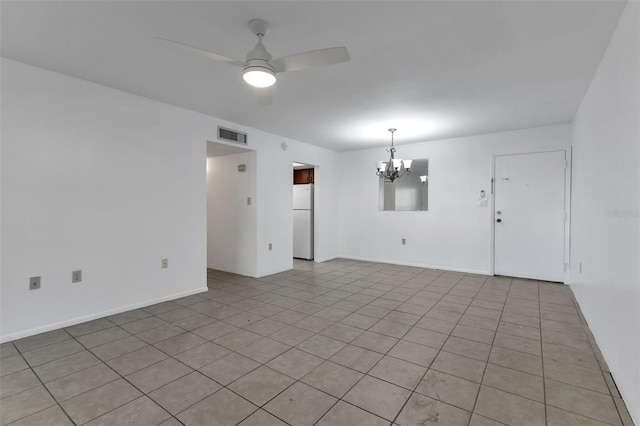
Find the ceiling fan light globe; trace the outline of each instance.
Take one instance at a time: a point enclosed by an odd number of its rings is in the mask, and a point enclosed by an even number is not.
[[[276,82],[276,78],[275,73],[271,70],[267,68],[255,66],[246,67],[243,73],[243,78],[246,83],[254,87],[263,88],[270,87]]]

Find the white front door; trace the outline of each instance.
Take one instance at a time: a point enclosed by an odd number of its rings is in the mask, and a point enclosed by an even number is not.
[[[494,271],[496,275],[510,276],[560,282],[564,281],[565,197],[565,175],[566,165],[565,150],[547,152],[499,156],[495,157],[495,209],[494,213],[495,233]]]

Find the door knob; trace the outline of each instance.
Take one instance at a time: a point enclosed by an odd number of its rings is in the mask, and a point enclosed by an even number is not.
[[[502,221],[502,219],[498,218],[496,221],[496,222],[501,223]]]

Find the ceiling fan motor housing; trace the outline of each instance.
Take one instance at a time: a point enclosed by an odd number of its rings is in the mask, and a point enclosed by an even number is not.
[[[265,20],[255,19],[249,22],[249,28],[258,36],[258,41],[254,48],[246,55],[246,62],[243,71],[243,77],[246,82],[255,87],[270,87],[276,80],[275,76],[276,72],[274,68],[270,63],[272,56],[266,49],[262,42],[262,38],[268,31],[268,25]]]
[[[275,69],[271,66],[267,60],[259,59],[248,59],[246,64],[244,68],[245,73],[253,70],[257,71],[261,71],[268,72],[275,75]]]
[[[249,59],[244,67],[244,71],[246,72],[252,69],[257,68],[255,69],[260,68],[261,71],[267,70],[271,73],[275,75],[276,71],[271,65],[268,61],[266,61],[263,59]]]
[[[265,61],[269,61],[272,59],[272,55],[267,51],[265,47],[262,43],[262,36],[259,36],[259,40],[255,47],[249,52],[246,57],[247,61],[255,60],[257,59]]]

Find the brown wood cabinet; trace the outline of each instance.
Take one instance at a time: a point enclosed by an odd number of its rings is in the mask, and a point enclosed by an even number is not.
[[[299,169],[293,171],[293,184],[305,184],[314,183],[314,169],[313,168],[309,169]]]

